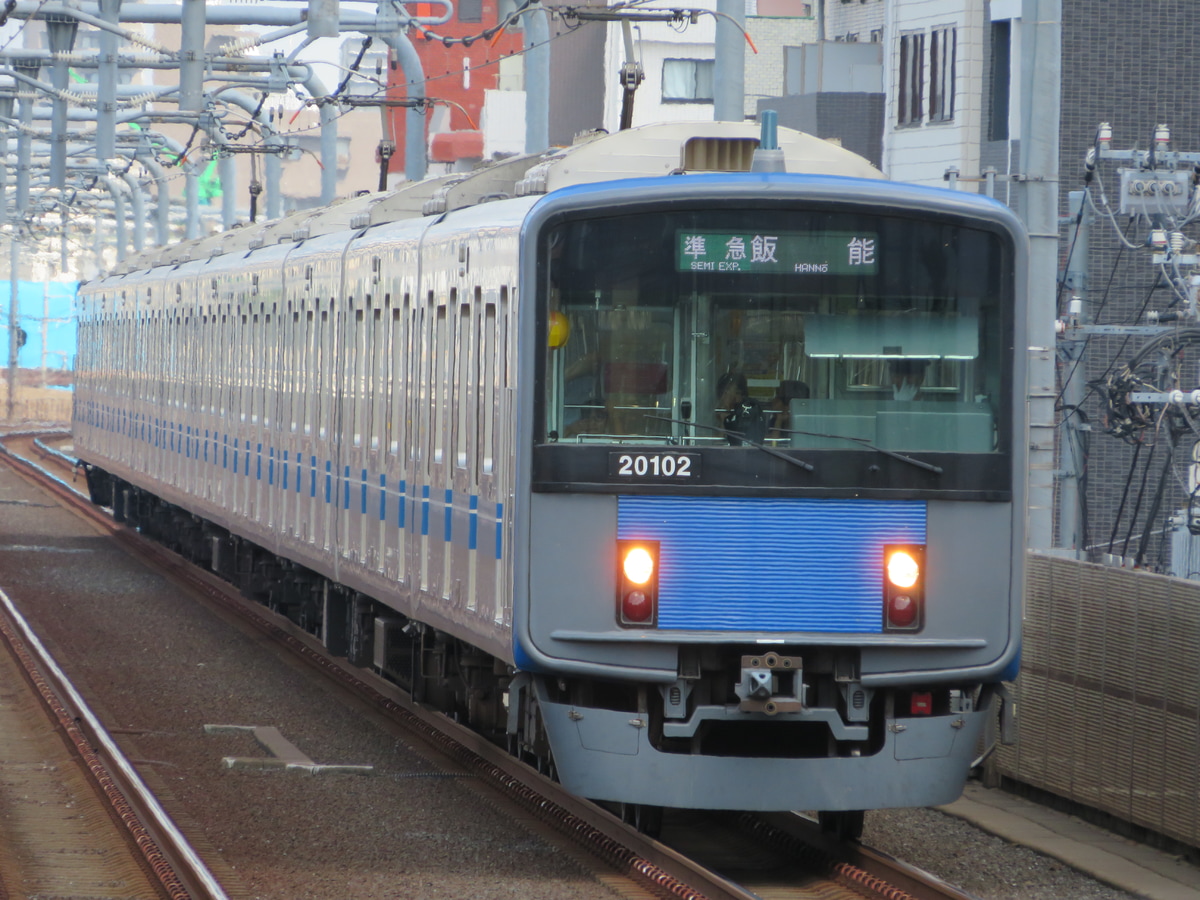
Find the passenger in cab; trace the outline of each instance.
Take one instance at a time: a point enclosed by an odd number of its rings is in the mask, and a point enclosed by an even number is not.
[[[892,386],[894,399],[906,401],[916,399],[919,394],[924,383],[928,361],[924,359],[901,359],[893,361],[890,365]]]

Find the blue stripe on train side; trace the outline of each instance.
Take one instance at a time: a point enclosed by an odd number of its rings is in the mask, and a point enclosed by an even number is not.
[[[926,507],[923,501],[831,500],[804,498],[776,498],[621,496],[618,508],[618,537],[660,541],[658,629],[769,632],[870,633],[881,631],[882,547],[888,543],[925,543]]]

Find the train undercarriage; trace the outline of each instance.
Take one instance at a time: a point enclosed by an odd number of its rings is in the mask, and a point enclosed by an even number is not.
[[[282,557],[95,467],[87,467],[92,502],[112,509],[113,516],[236,586],[245,596],[270,608],[322,642],[329,652],[398,683],[416,701],[446,713],[550,777],[559,778],[552,743],[563,753],[562,732],[548,732],[546,716],[611,723],[604,731],[618,733],[631,722],[647,753],[686,761],[728,758],[763,761],[861,759],[891,754],[905,731],[942,719],[958,729],[987,711],[993,691],[990,686],[970,685],[938,689],[869,690],[860,681],[858,652],[855,648],[807,650],[799,657],[751,647],[685,647],[678,682],[664,685],[531,675],[451,635],[407,617],[374,599]],[[662,804],[608,801],[607,805],[638,829],[654,834],[662,825]],[[858,836],[864,823],[862,809],[832,809],[819,813],[824,829],[842,838]],[[594,759],[585,755],[569,760],[575,768],[594,768]],[[615,745],[602,748],[611,755],[630,752]]]

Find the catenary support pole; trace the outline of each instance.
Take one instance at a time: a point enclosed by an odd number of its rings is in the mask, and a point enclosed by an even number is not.
[[[1028,540],[1031,549],[1050,549],[1053,545],[1055,453],[1055,307],[1058,258],[1058,160],[1060,128],[1061,40],[1061,0],[1022,0],[1022,55],[1020,163],[1024,189],[1020,209],[1031,239],[1028,286],[1029,319],[1027,334],[1028,359],[1029,461]]]
[[[1071,328],[1059,345],[1061,369],[1063,423],[1060,453],[1062,474],[1059,491],[1059,546],[1073,552],[1076,558],[1085,558],[1083,509],[1080,500],[1084,489],[1083,478],[1085,461],[1083,451],[1086,440],[1081,410],[1086,390],[1086,375],[1082,359],[1087,339]],[[1075,222],[1069,240],[1065,284],[1067,295],[1067,315],[1081,324],[1088,324],[1087,274],[1091,214],[1084,191],[1072,191],[1069,195],[1070,218]]]
[[[742,29],[745,21],[745,0],[718,0],[717,5],[715,52],[713,80],[714,106],[714,120],[719,121],[743,122],[744,118],[745,40]]]

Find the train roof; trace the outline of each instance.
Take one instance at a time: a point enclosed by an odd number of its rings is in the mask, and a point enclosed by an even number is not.
[[[150,249],[126,260],[113,271],[115,275],[163,265],[176,265],[225,253],[248,252],[267,245],[296,242],[339,231],[352,231],[400,220],[440,214],[500,199],[549,193],[568,186],[640,177],[750,171],[760,142],[759,127],[754,123],[716,122],[681,122],[642,126],[614,133],[592,132],[580,136],[572,145],[487,163],[469,172],[444,175],[405,184],[390,192],[365,194],[345,199],[322,208],[302,210],[270,222],[244,226],[197,240]],[[880,179],[884,174],[864,158],[826,140],[781,126],[776,135],[787,172]]]

